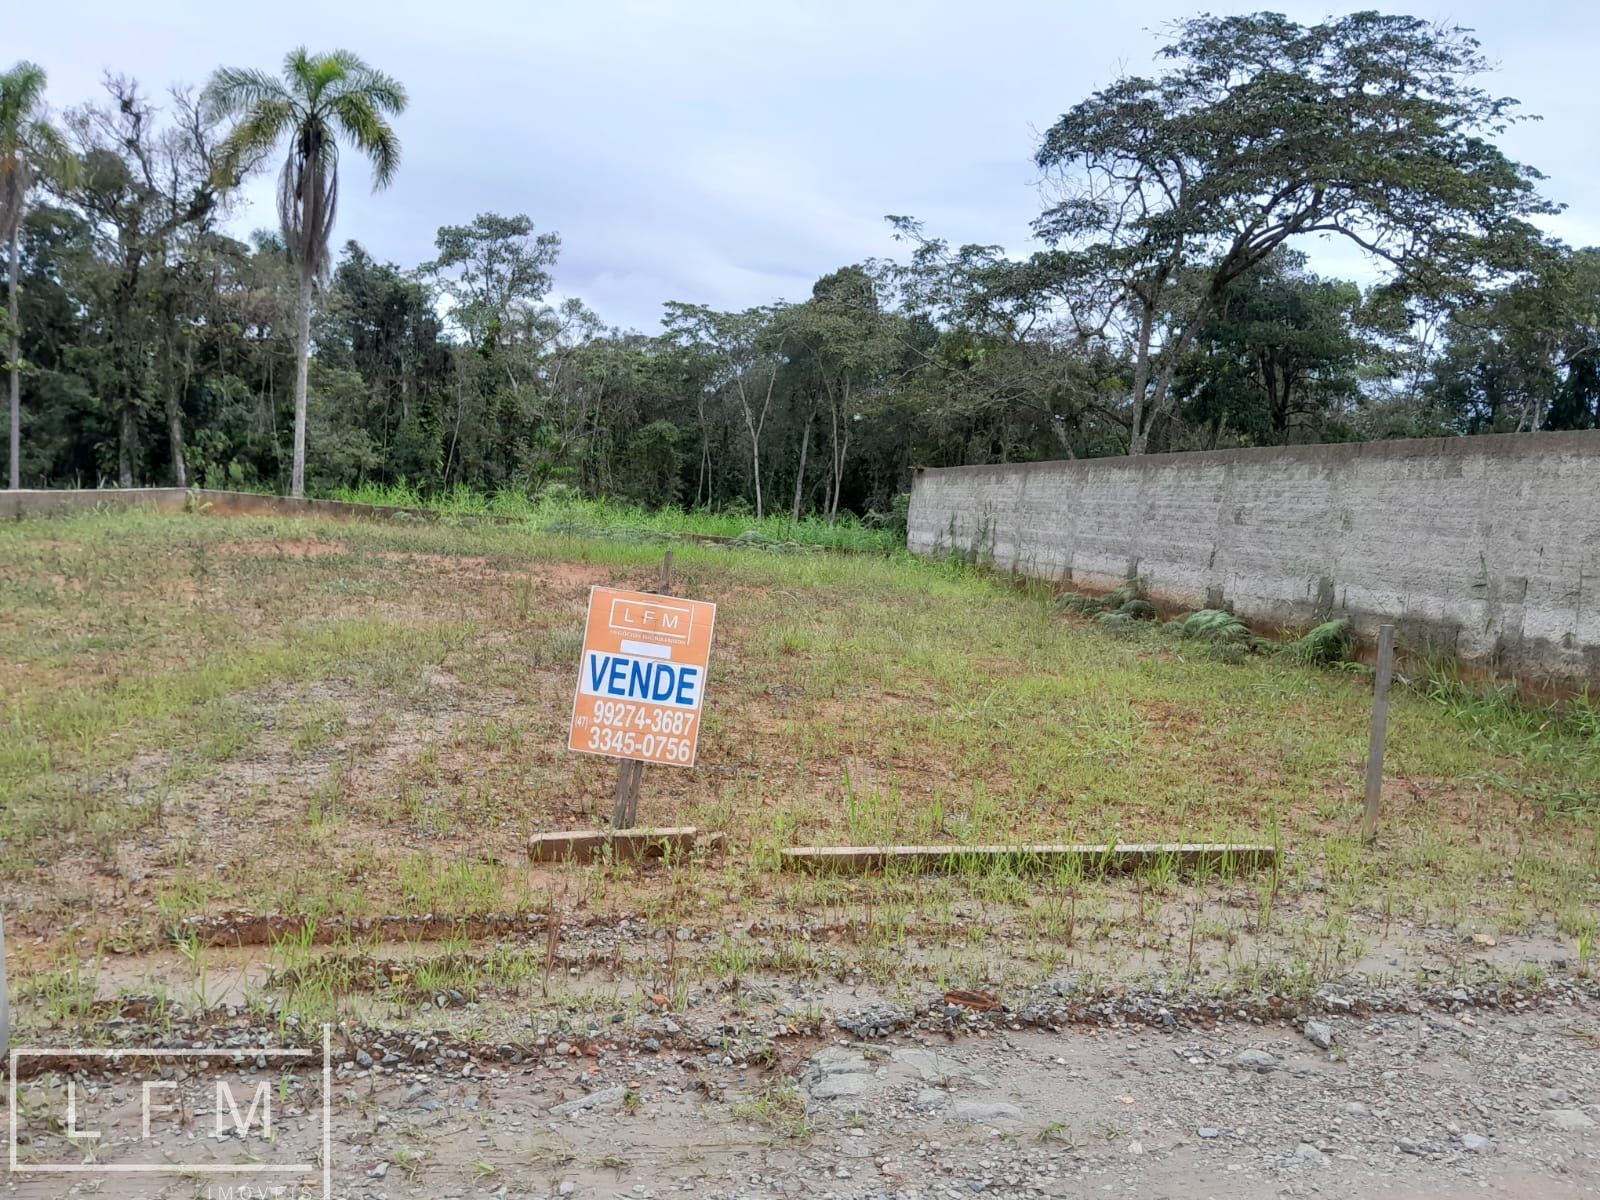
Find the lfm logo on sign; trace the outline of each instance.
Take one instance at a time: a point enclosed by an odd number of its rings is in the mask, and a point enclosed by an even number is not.
[[[211,1181],[205,1194],[218,1197],[275,1197],[284,1200],[332,1200],[332,1087],[331,1028],[324,1025],[322,1048],[244,1047],[127,1048],[12,1048],[10,1052],[8,1168],[13,1178],[64,1176],[59,1193],[104,1189],[111,1177],[176,1175]],[[174,1068],[171,1079],[162,1076],[162,1062]],[[23,1072],[37,1061],[42,1070]]]
[[[694,617],[693,602],[671,601],[657,597],[640,597],[631,594],[612,596],[610,603],[609,628],[625,640],[639,635],[655,642],[685,645],[690,643]],[[715,605],[704,605],[714,611]]]
[[[664,765],[690,766],[694,764],[716,609],[713,603],[594,587],[591,595],[569,737],[571,750]]]

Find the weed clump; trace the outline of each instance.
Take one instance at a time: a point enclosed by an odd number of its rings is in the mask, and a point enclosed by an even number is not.
[[[1056,605],[1062,611],[1088,616],[1107,611],[1107,597],[1080,593],[1070,593],[1057,598]]]
[[[1147,591],[1143,580],[1133,578],[1103,596],[1084,593],[1070,593],[1058,598],[1056,604],[1060,610],[1087,616],[1099,614],[1122,614],[1137,620],[1153,619],[1156,611],[1147,601]]]
[[[1122,611],[1102,612],[1096,619],[1096,624],[1101,628],[1108,631],[1118,633],[1127,633],[1136,628],[1136,621],[1134,617]]]
[[[1354,646],[1354,641],[1347,618],[1323,623],[1284,647],[1284,653],[1295,661],[1308,666],[1328,667],[1349,660]]]
[[[737,548],[762,551],[781,554],[820,551],[822,547],[788,538],[775,537],[760,529],[751,528],[745,530],[733,538],[730,544]]]
[[[1235,646],[1245,648],[1250,639],[1249,629],[1232,614],[1219,609],[1201,609],[1177,623],[1180,635],[1187,639]]]
[[[1133,601],[1141,601],[1147,599],[1147,591],[1145,583],[1142,579],[1135,578],[1127,581],[1111,592],[1105,598],[1109,607],[1119,609]]]

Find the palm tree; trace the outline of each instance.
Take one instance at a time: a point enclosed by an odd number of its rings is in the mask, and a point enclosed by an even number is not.
[[[371,160],[375,191],[390,183],[399,165],[400,144],[386,117],[402,113],[408,100],[402,85],[346,50],[311,56],[302,46],[286,56],[282,78],[251,69],[221,68],[213,76],[204,94],[214,115],[237,119],[222,148],[227,176],[237,180],[241,168],[271,153],[281,140],[288,140],[288,152],[279,178],[278,207],[284,240],[299,275],[296,387],[291,495],[304,495],[305,439],[310,320],[314,282],[328,274],[329,246],[337,202],[339,137],[345,138]]]
[[[35,64],[21,60],[8,72],[0,73],[0,236],[9,246],[8,328],[9,420],[9,488],[20,488],[20,238],[22,217],[30,188],[40,174],[68,174],[74,160],[61,136],[44,117],[45,71]]]

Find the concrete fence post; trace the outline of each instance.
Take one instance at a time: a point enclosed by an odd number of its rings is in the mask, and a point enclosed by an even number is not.
[[[1379,631],[1373,707],[1370,730],[1365,793],[1365,811],[1362,828],[1363,843],[1371,843],[1376,837],[1378,819],[1381,813],[1381,795],[1388,717],[1388,695],[1392,678],[1394,654],[1395,628],[1394,624],[1381,624]]]

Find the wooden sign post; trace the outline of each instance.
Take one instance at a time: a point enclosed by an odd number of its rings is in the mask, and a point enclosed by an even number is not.
[[[614,791],[613,829],[635,828],[639,793],[644,763],[688,767],[694,764],[716,608],[712,603],[672,598],[672,555],[669,550],[663,562],[661,592],[639,593],[597,587],[592,589],[569,737],[570,750],[621,758]]]
[[[619,762],[614,794],[614,806],[612,824],[613,829],[629,829],[636,826],[638,801],[644,766],[643,761],[626,759]],[[673,554],[670,549],[665,552],[661,570],[661,583],[657,593],[664,596],[671,596],[673,586]]]
[[[1381,792],[1386,741],[1388,710],[1388,695],[1392,679],[1394,654],[1395,628],[1394,624],[1382,624],[1379,629],[1373,709],[1370,728],[1365,795],[1365,811],[1362,828],[1362,839],[1367,844],[1375,840],[1381,808]]]
[[[4,1058],[9,1052],[10,1025],[9,1002],[5,964],[4,914],[0,912],[0,1059]]]

